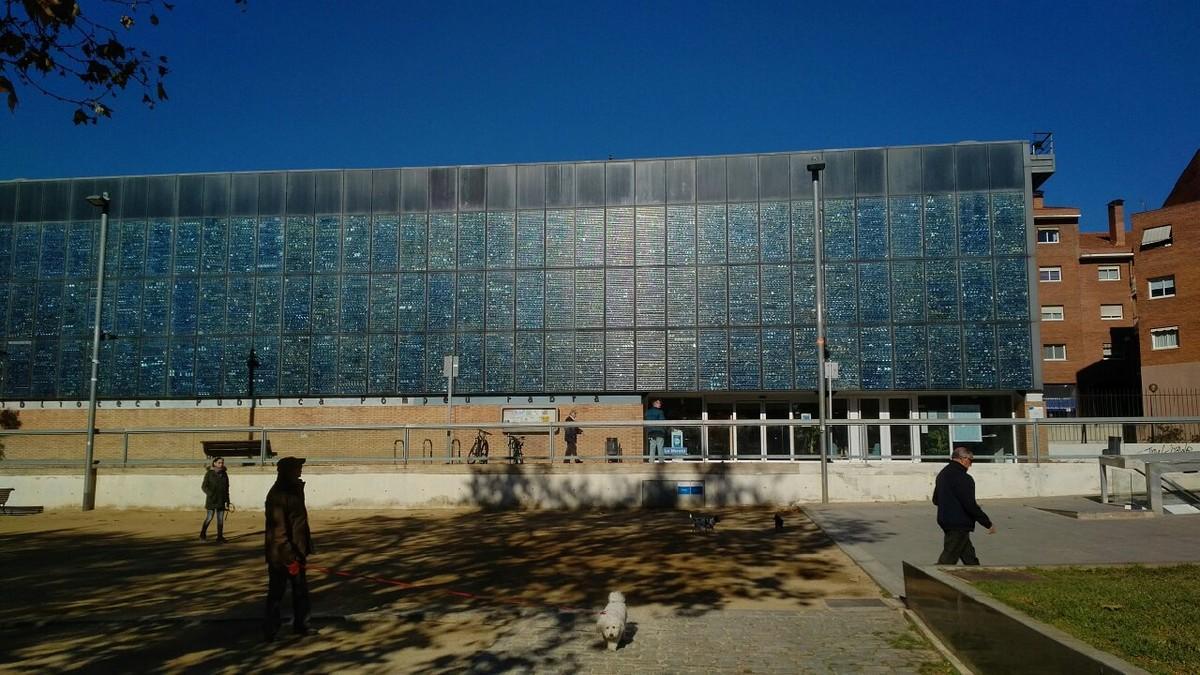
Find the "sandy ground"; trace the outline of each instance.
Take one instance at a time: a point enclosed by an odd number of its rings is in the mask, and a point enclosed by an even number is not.
[[[774,530],[771,510],[724,510],[715,534],[693,532],[684,513],[672,511],[558,512],[448,510],[324,511],[310,514],[317,550],[309,565],[356,575],[350,577],[310,570],[316,638],[288,638],[263,646],[259,624],[265,587],[261,512],[233,512],[226,527],[227,545],[196,540],[203,512],[68,511],[0,518],[0,568],[3,572],[3,601],[0,605],[0,667],[6,671],[125,670],[132,668],[171,672],[234,672],[300,669],[311,671],[437,671],[462,656],[488,648],[518,616],[550,611],[573,620],[603,606],[608,590],[623,590],[632,610],[645,614],[699,617],[722,610],[801,610],[822,605],[828,598],[879,597],[877,586],[800,513],[787,513],[785,530]]]

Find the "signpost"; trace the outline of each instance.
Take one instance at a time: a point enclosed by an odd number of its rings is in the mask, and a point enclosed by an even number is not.
[[[449,425],[453,424],[452,402],[453,392],[453,384],[454,378],[458,376],[459,368],[459,357],[452,355],[444,356],[443,367],[443,374],[447,379],[447,421],[448,425],[447,432],[447,442],[446,449],[448,461],[450,459],[452,450],[452,430]]]

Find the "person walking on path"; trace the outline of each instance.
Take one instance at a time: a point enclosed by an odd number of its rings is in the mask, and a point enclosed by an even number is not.
[[[989,534],[995,533],[995,527],[990,519],[976,502],[974,481],[967,473],[973,462],[973,452],[962,446],[953,449],[950,461],[937,476],[932,501],[937,507],[937,522],[944,532],[944,548],[936,563],[940,565],[955,565],[960,559],[966,565],[979,565],[980,563],[969,536],[977,523],[986,528]]]
[[[226,513],[230,506],[230,498],[229,479],[226,471],[224,459],[219,457],[213,459],[209,468],[206,472],[202,482],[202,490],[205,495],[206,516],[199,535],[200,540],[207,540],[207,531],[215,516],[217,524],[217,534],[216,541],[223,544],[227,541],[223,535],[223,530]]]
[[[569,425],[564,428],[564,437],[566,441],[566,450],[564,463],[569,463],[573,457],[576,463],[580,463],[583,461],[578,457],[577,448],[577,440],[582,431],[579,427]],[[564,422],[574,422],[576,419],[576,411],[572,410],[568,415]]]
[[[665,428],[657,426],[647,426],[646,431],[649,444],[649,462],[661,462],[662,454],[665,443]],[[651,407],[645,411],[644,419],[648,421],[665,421],[661,398],[652,400]]]
[[[267,494],[265,502],[265,555],[268,567],[269,582],[264,623],[264,636],[267,641],[273,641],[281,625],[281,603],[287,584],[291,584],[293,611],[293,629],[297,635],[309,634],[308,620],[310,609],[305,567],[307,557],[314,552],[305,504],[304,483],[301,479],[304,458],[284,457],[277,462],[277,480]]]

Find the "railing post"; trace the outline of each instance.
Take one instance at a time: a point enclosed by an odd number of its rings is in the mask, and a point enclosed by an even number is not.
[[[265,427],[260,427],[260,467],[265,465],[267,454],[267,432]]]
[[[123,457],[122,461],[123,467],[127,467],[128,463],[129,445],[129,433],[127,429],[123,431]]]
[[[409,459],[409,452],[410,430],[407,426],[404,428],[403,451],[403,464],[407,467]]]
[[[1033,420],[1033,436],[1032,440],[1034,449],[1034,458],[1035,464],[1040,465],[1040,432],[1038,418],[1034,417]]]
[[[552,428],[548,430],[548,445],[549,463],[554,464],[555,448],[555,436],[556,428]]]

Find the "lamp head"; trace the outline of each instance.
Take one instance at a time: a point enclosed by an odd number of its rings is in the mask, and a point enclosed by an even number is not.
[[[107,192],[104,192],[98,195],[91,195],[85,198],[90,204],[98,208],[107,209],[110,203],[110,199]]]

